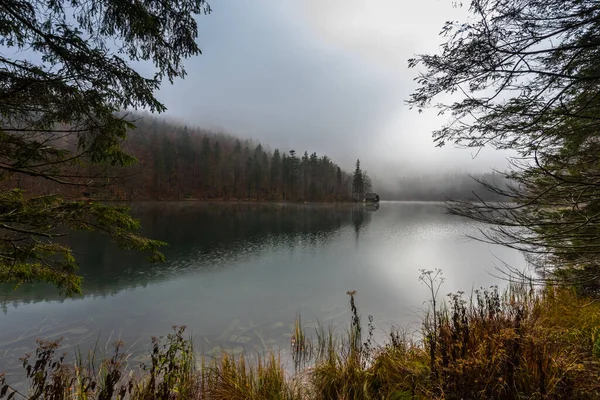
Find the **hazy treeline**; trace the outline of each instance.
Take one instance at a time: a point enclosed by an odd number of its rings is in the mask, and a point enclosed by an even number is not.
[[[58,193],[72,197],[88,196],[94,199],[137,200],[187,199],[202,199],[292,201],[344,201],[352,199],[352,175],[344,171],[328,157],[306,152],[300,154],[293,151],[268,150],[259,143],[225,134],[199,128],[192,128],[144,114],[136,122],[136,128],[129,132],[124,148],[139,160],[137,164],[124,168],[106,168],[73,166],[77,173],[87,175],[99,183],[96,187],[81,189],[76,186],[61,186],[54,183],[25,176],[12,176],[3,184],[43,194]],[[106,174],[112,178],[105,179]]]
[[[507,201],[506,197],[491,192],[484,187],[480,182],[492,183],[497,187],[505,188],[509,181],[503,176],[505,175],[495,172],[477,174],[459,173],[403,177],[398,180],[395,185],[378,185],[380,195],[383,199],[390,200],[438,201],[475,199],[480,198],[486,201]]]
[[[305,151],[301,154],[294,151],[271,150],[254,141],[206,129],[185,126],[167,119],[145,114],[136,116],[136,128],[129,131],[123,148],[139,161],[128,167],[101,167],[75,163],[60,172],[67,175],[80,176],[83,185],[62,185],[52,181],[18,173],[4,176],[0,183],[1,188],[21,188],[33,195],[58,193],[69,198],[87,197],[97,200],[178,200],[191,199],[332,202],[362,198],[367,191],[375,190],[383,200],[403,200],[442,201],[450,199],[473,199],[475,193],[486,201],[504,200],[502,196],[487,191],[477,180],[481,180],[505,187],[506,179],[499,173],[472,175],[465,173],[420,175],[403,177],[394,182],[373,182],[357,161],[356,169],[351,173],[344,171],[328,157]],[[76,142],[61,139],[54,139],[54,145],[75,151]]]

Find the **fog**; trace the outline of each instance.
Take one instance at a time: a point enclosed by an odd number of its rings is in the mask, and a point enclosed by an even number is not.
[[[186,61],[188,76],[172,85],[165,84],[157,96],[169,108],[167,114],[183,122],[258,140],[270,148],[309,150],[328,155],[349,171],[357,158],[376,181],[393,185],[403,176],[467,171],[484,172],[493,167],[502,169],[506,164],[507,153],[486,149],[435,148],[430,134],[447,120],[431,109],[421,113],[409,109],[405,102],[415,86],[414,78],[419,71],[407,68],[407,59],[418,53],[435,51],[443,39],[438,34],[445,20],[465,19],[466,9],[454,8],[451,0],[423,0],[416,2],[392,0],[346,0],[256,1],[212,1],[213,14],[199,17],[199,43],[204,54]]]

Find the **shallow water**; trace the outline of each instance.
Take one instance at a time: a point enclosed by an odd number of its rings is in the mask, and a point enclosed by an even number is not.
[[[149,264],[138,254],[121,252],[106,239],[94,234],[81,234],[69,240],[77,253],[84,279],[84,296],[74,299],[63,299],[52,286],[26,285],[14,291],[8,286],[0,286],[0,369],[12,374],[20,363],[18,358],[35,348],[35,339],[63,339],[63,349],[99,347],[102,351],[117,339],[123,339],[135,358],[147,351],[151,336],[167,334],[173,325],[186,324],[198,350],[212,355],[224,348],[235,352],[287,347],[295,318],[300,313],[308,326],[319,320],[325,324],[343,327],[349,323],[348,290],[357,290],[357,303],[363,316],[373,315],[379,338],[394,325],[416,330],[428,297],[427,288],[419,283],[419,270],[441,268],[445,277],[442,293],[500,284],[495,268],[505,263],[522,268],[525,263],[522,255],[512,250],[466,239],[466,235],[475,235],[482,226],[468,220],[446,214],[443,204],[425,203],[382,202],[378,209],[346,205],[218,204],[184,202],[180,203],[142,203],[134,205],[134,214],[141,219],[145,234],[171,244],[165,250],[166,264]]]

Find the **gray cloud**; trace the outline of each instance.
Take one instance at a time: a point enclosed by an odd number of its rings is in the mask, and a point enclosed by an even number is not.
[[[403,104],[414,87],[413,78],[417,72],[407,69],[407,60],[417,52],[434,52],[441,39],[437,34],[445,20],[464,17],[466,10],[453,8],[451,0],[425,0],[414,2],[395,0],[309,0],[298,2],[258,1],[212,1],[213,14],[200,18],[200,44],[204,54],[187,62],[188,77],[172,86],[164,86],[158,96],[169,108],[168,113],[188,123],[223,130],[239,136],[254,138],[273,148],[316,151],[320,154],[327,154],[348,169],[359,156],[367,170],[381,178],[391,178],[419,171],[478,170],[505,165],[506,154],[485,150],[473,160],[474,151],[433,147],[430,133],[445,121],[432,111],[420,114]]]

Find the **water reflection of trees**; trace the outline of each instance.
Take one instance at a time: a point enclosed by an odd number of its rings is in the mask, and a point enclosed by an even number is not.
[[[370,221],[371,215],[364,207],[353,205],[306,205],[245,203],[225,204],[191,203],[141,203],[134,206],[134,214],[142,221],[144,234],[170,244],[164,251],[168,261],[163,264],[149,264],[140,254],[121,251],[104,237],[90,233],[81,233],[68,239],[80,262],[80,272],[84,279],[84,296],[106,297],[126,289],[143,286],[193,270],[222,268],[236,259],[246,259],[283,246],[292,250],[299,246],[317,248],[328,245],[344,226],[353,226],[358,241],[360,233]],[[21,286],[14,292],[10,286],[0,285],[0,305],[5,313],[10,305],[50,300],[59,301],[64,300],[53,286],[39,284]]]
[[[358,205],[352,208],[352,223],[354,228],[355,234],[355,243],[357,247],[360,240],[360,233],[364,228],[371,220],[371,213],[379,209],[379,204],[378,203],[374,204]]]

